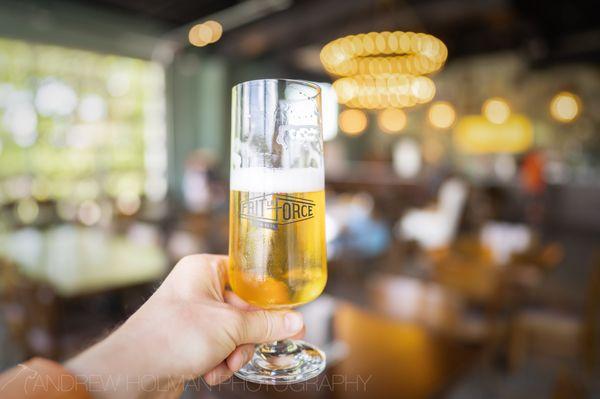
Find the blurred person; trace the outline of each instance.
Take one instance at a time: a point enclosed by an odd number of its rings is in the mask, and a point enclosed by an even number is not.
[[[545,188],[544,173],[544,158],[541,151],[534,150],[525,155],[523,159],[521,171],[521,184],[526,193],[532,195],[537,195],[542,194]]]
[[[0,375],[0,396],[5,399],[22,398],[91,398],[177,397],[183,392],[186,383],[200,376],[211,386],[224,381],[251,359],[255,344],[303,335],[303,320],[301,314],[291,311],[267,311],[252,307],[226,289],[228,257],[216,255],[192,255],[182,259],[152,296],[125,323],[103,340],[61,365],[50,360],[35,358]]]
[[[381,254],[388,248],[390,241],[389,229],[385,223],[374,216],[374,199],[368,192],[359,192],[353,195],[343,194],[328,203],[328,213],[339,230],[335,234],[331,243],[332,254],[343,253],[347,256],[353,257],[358,256],[362,258],[376,257]]]
[[[194,213],[204,213],[209,211],[214,207],[225,200],[223,191],[215,183],[217,180],[215,155],[211,152],[207,150],[196,150],[189,155],[186,161],[182,185],[184,201],[186,209]]]
[[[526,217],[532,224],[537,225],[541,224],[544,216],[544,211],[543,196],[545,191],[546,185],[544,178],[544,172],[545,160],[541,151],[537,150],[533,150],[524,156],[521,169],[520,177],[521,183],[526,199],[525,207]]]

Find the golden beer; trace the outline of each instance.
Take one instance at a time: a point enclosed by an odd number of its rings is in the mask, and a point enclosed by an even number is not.
[[[261,193],[232,190],[230,194],[230,266],[229,277],[231,287],[236,294],[249,303],[264,308],[280,308],[297,306],[313,300],[318,297],[325,287],[327,277],[326,264],[325,223],[325,191],[281,193]]]
[[[232,113],[230,183],[229,283],[233,291],[248,303],[264,309],[292,308],[316,299],[324,289],[327,277],[326,264],[324,170],[321,109],[321,91],[319,86],[310,82],[280,79],[264,79],[239,83],[232,89]],[[285,339],[257,345],[251,360],[233,374],[244,380],[261,384],[282,384],[299,383],[319,375],[326,367],[326,355],[312,344],[299,340]]]

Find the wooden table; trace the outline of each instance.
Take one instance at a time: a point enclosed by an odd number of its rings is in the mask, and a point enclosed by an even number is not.
[[[0,255],[5,257],[18,266],[21,273],[35,281],[49,285],[58,296],[69,297],[153,281],[162,277],[167,271],[168,264],[166,254],[158,245],[151,243],[137,242],[122,235],[116,235],[97,228],[88,228],[63,225],[44,231],[39,231],[31,228],[0,235]]]

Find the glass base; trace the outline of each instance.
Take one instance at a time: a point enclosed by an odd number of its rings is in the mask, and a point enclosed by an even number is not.
[[[251,361],[234,373],[239,378],[253,383],[274,385],[298,383],[305,381],[317,376],[325,369],[326,363],[326,359],[325,354],[315,347],[303,341],[293,340],[285,340],[267,344],[258,345]]]

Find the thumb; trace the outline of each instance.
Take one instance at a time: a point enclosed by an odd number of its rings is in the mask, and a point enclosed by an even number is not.
[[[299,332],[303,327],[303,319],[301,314],[297,312],[285,311],[276,311],[258,310],[252,311],[244,312],[241,322],[243,324],[239,330],[241,332],[237,344],[257,343],[268,342],[287,338]]]

